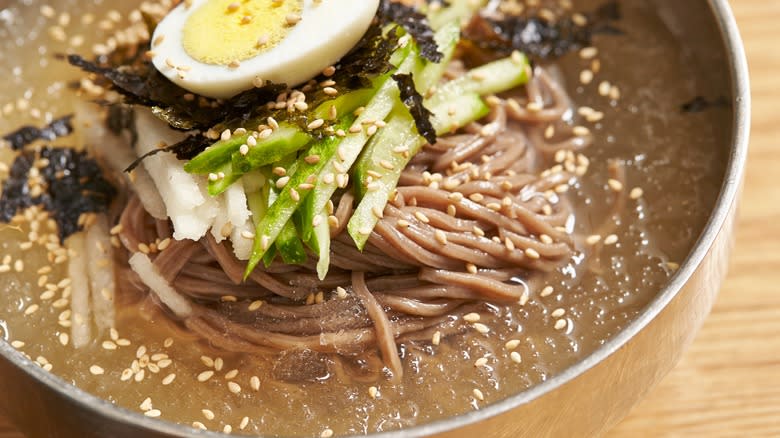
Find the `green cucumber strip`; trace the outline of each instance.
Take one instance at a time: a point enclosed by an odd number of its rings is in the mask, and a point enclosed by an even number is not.
[[[207,192],[212,196],[218,196],[226,190],[233,184],[240,180],[242,176],[242,173],[234,172],[232,164],[228,161],[215,170],[214,174],[225,175],[221,178],[214,180],[209,179]]]
[[[425,66],[414,79],[416,87],[421,94],[426,94],[427,90],[439,82],[454,54],[457,44],[460,39],[460,27],[456,24],[449,24],[442,27],[435,35],[435,39],[439,47],[439,51],[443,54],[443,60],[439,63],[427,63]],[[363,150],[353,172],[357,175],[364,174],[369,162],[364,158],[373,156],[373,151],[377,141],[375,137]],[[394,140],[400,144],[410,135],[417,136],[416,127],[405,133]],[[360,184],[356,186],[356,194],[358,199],[362,198],[365,188],[365,184]],[[407,111],[401,104],[397,104],[394,111]],[[364,177],[359,180],[365,181]]]
[[[428,62],[425,66],[414,78],[416,88],[423,96],[434,85],[438,83],[442,77],[454,55],[457,45],[460,40],[460,27],[454,23],[450,23],[445,25],[435,33],[434,38],[438,46],[439,51],[443,56],[442,60],[438,63]]]
[[[189,173],[203,175],[211,173],[216,173],[225,163],[229,163],[233,153],[239,150],[241,145],[246,144],[249,134],[232,136],[229,140],[220,140],[207,148],[184,165],[184,169]]]
[[[450,4],[435,11],[429,11],[428,16],[430,25],[432,29],[437,30],[449,23],[455,23],[460,27],[461,24],[468,21],[475,12],[486,4],[488,0],[450,0]]]
[[[373,155],[362,160],[364,164],[355,175],[354,185],[359,188],[363,195],[346,228],[359,250],[363,249],[371,232],[379,219],[377,212],[383,212],[404,168],[427,142],[414,131],[414,121],[409,114],[400,111],[394,113],[383,130],[374,141]],[[467,94],[453,99],[445,105],[433,108],[435,126],[438,135],[449,133],[469,123],[480,119],[489,113],[489,108],[477,94]]]
[[[232,154],[232,161],[233,169],[237,172],[245,173],[249,171],[278,161],[288,155],[301,149],[312,140],[311,134],[301,131],[299,127],[291,125],[287,123],[280,123],[278,129],[274,130],[274,134],[266,140],[258,142],[255,146],[249,147],[247,154],[243,156],[238,150]]]
[[[264,265],[266,268],[270,267],[277,255],[277,250],[275,245],[272,245],[263,257],[262,261]]]
[[[263,258],[268,249],[272,247],[279,234],[312,189],[302,189],[299,185],[307,183],[308,178],[317,178],[321,173],[327,162],[335,155],[341,139],[337,137],[329,137],[321,141],[314,142],[305,155],[296,162],[296,168],[286,185],[281,191],[263,218],[257,226],[252,255],[248,264],[245,274],[246,277]],[[304,158],[309,155],[319,155],[322,159],[316,163],[307,163]],[[349,126],[354,118],[348,117],[345,121],[345,126]]]
[[[429,100],[429,105],[436,106],[445,102],[453,96],[457,96],[474,93],[483,96],[502,92],[524,84],[529,80],[530,65],[527,57],[516,51],[512,56],[495,61],[473,69],[463,76],[448,82],[438,87],[435,94]]]
[[[351,126],[362,128],[357,132],[348,134],[337,147],[339,153],[327,162],[323,170],[323,175],[330,174],[334,175],[347,174],[370,138],[367,131],[367,122],[384,120],[399,100],[400,92],[395,80],[386,80],[382,86]],[[326,181],[320,178],[314,191],[312,206],[308,210],[308,224],[313,220],[313,215],[324,210],[328,202],[338,188],[337,181]],[[402,74],[407,73],[420,72],[423,66],[415,46],[411,42],[407,47],[411,52],[400,64],[394,73]]]
[[[331,114],[331,107],[335,106],[337,110],[337,115],[339,116],[353,112],[370,101],[376,92],[376,88],[366,88],[352,91],[338,96],[333,99],[321,103],[314,112],[314,117],[329,121]]]
[[[338,185],[335,175],[347,172],[359,154],[369,137],[365,128],[356,133],[349,133],[345,138],[331,138],[322,143],[328,145],[326,153],[310,152],[306,155],[320,155],[320,161],[316,164],[318,176],[312,199],[306,202],[303,236],[306,241],[310,240],[312,234],[311,225],[317,212],[323,211]],[[363,127],[363,122],[369,120],[383,120],[398,100],[400,93],[396,84],[390,77],[391,74],[386,74],[378,81],[379,89],[354,122],[342,125],[342,129],[347,130],[352,126]],[[283,225],[282,220],[286,221],[302,203],[296,202],[294,206],[279,207],[280,215],[258,227],[255,244],[255,250],[258,254],[251,259],[246,272],[251,272],[255,258],[260,259],[263,249],[260,241],[265,235],[272,243],[278,234],[278,230]],[[406,73],[421,68],[421,62],[412,43],[398,50],[406,55],[395,72]],[[325,175],[333,175],[332,181],[326,181]]]
[[[242,145],[247,143],[249,133],[241,135],[235,135],[228,140],[220,140],[186,163],[184,167],[188,173],[197,174],[204,174],[215,173],[237,153]],[[360,89],[345,94],[320,104],[313,113],[315,118],[322,118],[328,121],[332,105],[336,107],[338,114],[350,113],[370,100],[374,93],[375,89]],[[262,151],[273,151],[283,142],[293,139],[303,141],[298,136],[306,136],[311,140],[310,136],[299,128],[283,121],[278,128],[266,139],[259,141],[250,151],[250,155],[257,155],[259,161],[263,161],[263,152],[251,152],[255,150]],[[251,163],[253,158],[251,156],[246,160]],[[237,167],[238,170],[244,167]]]
[[[288,221],[280,233],[275,243],[276,249],[286,264],[304,264],[308,258],[303,243],[298,235],[295,225],[293,221]]]
[[[328,215],[327,211],[320,212],[320,218],[321,218],[316,226],[313,226],[314,230],[310,245],[318,254],[317,272],[320,280],[324,280],[329,269],[330,263],[330,245],[331,241],[330,232],[330,226],[327,219]]]

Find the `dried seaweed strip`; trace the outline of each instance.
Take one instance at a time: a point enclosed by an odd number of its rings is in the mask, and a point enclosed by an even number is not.
[[[213,140],[201,135],[191,135],[180,142],[170,146],[153,150],[141,156],[128,166],[125,172],[131,172],[136,168],[147,158],[162,152],[169,152],[174,153],[179,160],[189,160],[193,158],[208,147],[213,144]]]
[[[11,133],[3,136],[3,140],[7,142],[13,150],[19,150],[32,143],[38,140],[52,141],[57,138],[67,136],[73,132],[72,119],[74,115],[68,115],[53,121],[49,124],[41,128],[30,126],[24,126]]]
[[[432,114],[423,104],[424,99],[415,88],[413,77],[411,74],[397,74],[392,77],[397,83],[400,90],[401,100],[402,100],[412,116],[419,134],[425,138],[431,144],[435,144],[437,138],[435,129],[431,121]]]
[[[380,21],[384,24],[394,23],[400,26],[413,37],[419,48],[421,56],[431,62],[438,63],[443,59],[443,54],[439,51],[438,46],[434,38],[434,33],[425,14],[422,13],[414,8],[401,3],[388,0],[382,0],[378,14]]]
[[[103,177],[101,167],[84,152],[65,147],[61,148],[46,147],[38,151],[25,151],[18,156],[11,167],[9,178],[5,181],[0,202],[0,220],[8,222],[19,212],[34,205],[40,205],[48,212],[58,225],[58,234],[61,241],[81,229],[79,219],[83,213],[105,212],[116,193],[116,189]],[[30,171],[35,163],[41,161],[47,164],[39,169],[39,174],[43,179],[43,192],[35,197],[30,185]]]
[[[620,19],[620,9],[617,1],[610,1],[588,15],[585,24],[576,22],[572,16],[563,17],[553,22],[537,16],[505,15],[496,17],[479,14],[474,16],[464,32],[464,38],[480,50],[492,52],[499,56],[505,56],[516,50],[538,59],[557,58],[571,52],[591,45],[592,37],[597,34],[622,34],[621,30],[614,26],[613,22]]]
[[[712,99],[708,99],[703,96],[697,96],[689,101],[681,105],[680,109],[682,113],[697,113],[702,112],[710,108],[727,108],[731,106],[731,104],[728,99],[722,96]]]

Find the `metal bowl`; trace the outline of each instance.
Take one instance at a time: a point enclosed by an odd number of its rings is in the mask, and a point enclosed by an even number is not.
[[[397,432],[381,433],[375,437],[468,436],[512,437],[527,436],[595,436],[611,428],[673,367],[692,340],[712,306],[726,271],[733,240],[733,229],[747,152],[750,106],[747,63],[736,25],[726,0],[655,0],[654,4],[675,27],[693,58],[721,61],[722,70],[717,71],[733,105],[730,137],[723,140],[729,157],[719,197],[708,223],[695,246],[673,279],[632,323],[590,355],[558,375],[531,389],[473,412]],[[218,433],[195,431],[189,428],[152,419],[118,407],[78,389],[33,364],[6,342],[0,342],[0,407],[29,437],[221,437]]]

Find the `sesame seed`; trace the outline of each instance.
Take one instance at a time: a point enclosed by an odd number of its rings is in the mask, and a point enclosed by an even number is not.
[[[476,274],[478,271],[477,266],[471,263],[467,263],[466,265],[466,269],[469,273],[474,274]]]
[[[488,326],[484,324],[480,323],[474,323],[473,326],[478,332],[484,335],[490,332],[490,330]]]
[[[479,322],[481,318],[481,316],[477,313],[472,312],[467,314],[463,316],[463,319],[468,322],[473,323]]]
[[[147,397],[139,406],[139,408],[143,411],[147,411],[152,409],[153,407],[151,398]]]
[[[562,308],[557,308],[559,309],[555,309],[551,314],[552,317],[555,318],[559,318],[565,315],[566,311]]]
[[[176,376],[176,374],[174,373],[170,373],[172,374],[169,374],[162,379],[162,384],[167,386],[168,385],[169,385],[175,380]]]
[[[418,211],[414,213],[414,216],[420,221],[427,224],[428,223],[430,222],[430,219],[423,213],[419,211]]]
[[[217,371],[221,371],[224,365],[224,360],[221,358],[219,357],[214,360],[214,369]]]
[[[449,242],[448,241],[446,234],[442,231],[437,229],[434,233],[435,238],[440,244],[445,245]]]
[[[235,382],[231,381],[226,384],[229,390],[229,391],[235,394],[239,394],[241,391],[241,386]]]
[[[324,125],[324,120],[322,119],[316,119],[307,125],[307,129],[312,130],[318,129]]]
[[[506,247],[508,251],[514,251],[516,248],[514,243],[511,239],[507,237],[504,242]]]
[[[514,339],[512,340],[510,340],[505,343],[505,348],[508,350],[513,350],[517,348],[520,344],[520,340]]]
[[[238,374],[240,372],[236,369],[233,369],[225,374],[224,378],[227,380],[231,380],[235,378]]]
[[[202,409],[201,412],[206,419],[208,420],[212,420],[216,417],[215,416],[214,412],[208,409]]]
[[[612,86],[611,85],[608,81],[603,81],[599,84],[598,91],[601,96],[607,96],[610,92]]]
[[[617,85],[613,85],[610,89],[609,93],[608,93],[610,98],[614,100],[618,100],[621,96],[621,92]]]
[[[487,365],[488,359],[487,357],[482,357],[478,359],[475,362],[474,366],[477,367],[483,367]]]
[[[438,346],[440,343],[442,334],[440,331],[436,331],[433,335],[431,341],[434,346]]]
[[[334,433],[333,429],[325,428],[320,435],[321,438],[329,438],[333,437]]]
[[[25,309],[24,314],[27,315],[31,315],[37,311],[38,309],[39,311],[39,305],[37,304],[33,304],[31,305]]]
[[[202,423],[198,421],[194,421],[192,424],[192,427],[198,429],[203,430],[207,430],[206,426]]]
[[[296,24],[301,21],[302,17],[300,15],[296,14],[287,14],[285,18],[286,23],[291,26]]]
[[[97,365],[91,365],[89,369],[90,373],[94,375],[101,375],[105,373],[104,369]]]
[[[510,354],[510,358],[513,362],[518,363],[518,364],[522,362],[522,358],[520,354],[516,351],[512,351]]]
[[[567,325],[568,324],[566,320],[562,319],[558,319],[555,323],[554,327],[556,330],[560,330],[564,329]]]
[[[607,245],[612,245],[618,242],[618,236],[614,234],[609,234],[604,240],[604,244]]]
[[[591,235],[586,238],[586,243],[590,245],[594,245],[600,241],[601,241],[602,237],[599,235]]]
[[[280,178],[276,181],[276,187],[280,189],[284,188],[287,184],[289,182],[290,178],[289,176],[285,176]]]
[[[554,290],[552,286],[546,285],[542,290],[540,294],[541,297],[546,297],[552,294]]]
[[[161,411],[157,409],[152,409],[145,412],[144,413],[145,416],[153,418],[156,418],[161,416]]]
[[[590,131],[587,127],[583,126],[575,126],[572,130],[573,134],[580,137],[589,135]]]
[[[595,47],[586,47],[582,49],[581,49],[579,53],[580,58],[585,59],[591,59],[598,55],[598,49]]]
[[[104,341],[102,344],[102,348],[106,350],[115,350],[117,349],[117,345],[114,342],[110,341]]]
[[[642,197],[644,193],[643,194],[643,189],[639,187],[636,187],[632,189],[630,193],[630,197],[632,200],[636,200]]]
[[[615,179],[609,179],[607,183],[608,183],[609,188],[616,192],[620,192],[624,189],[623,183]]]
[[[584,85],[590,84],[594,78],[594,72],[588,69],[585,69],[580,72],[579,77],[580,82]]]
[[[541,257],[539,253],[535,249],[531,248],[526,248],[525,253],[525,255],[531,259],[538,259]]]
[[[260,387],[260,380],[258,376],[252,376],[250,379],[250,387],[255,391],[259,391]]]
[[[200,382],[204,382],[208,380],[214,375],[214,371],[208,370],[204,371],[199,374],[198,373],[197,380]]]
[[[376,399],[378,396],[378,388],[375,386],[370,386],[368,390],[369,395],[372,399]]]
[[[244,430],[248,425],[249,421],[249,417],[244,416],[239,424],[239,428],[240,430]]]
[[[475,398],[479,401],[484,401],[484,396],[481,390],[474,388],[472,392]]]

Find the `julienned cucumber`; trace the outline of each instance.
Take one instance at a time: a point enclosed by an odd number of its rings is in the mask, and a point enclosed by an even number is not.
[[[489,63],[471,70],[462,76],[446,83],[439,87],[434,95],[429,100],[428,104],[434,107],[447,101],[453,96],[458,96],[473,93],[483,96],[498,93],[523,85],[528,81],[530,73],[530,65],[526,56],[519,52],[514,52],[512,56]]]
[[[443,57],[440,63],[426,63],[409,61],[404,65],[400,64],[397,73],[413,73],[416,88],[420,93],[424,94],[435,84],[440,80],[453,56],[460,37],[460,27],[456,24],[452,23],[444,26],[435,33],[434,38]],[[318,185],[317,194],[310,199],[305,206],[305,217],[309,220],[304,220],[304,227],[302,231],[304,240],[316,239],[313,228],[310,224],[314,221],[314,215],[319,213],[332,195],[332,190],[327,196],[318,194],[321,188]],[[386,101],[381,103],[381,112],[379,102],[371,108],[372,113],[360,120],[370,120],[384,120],[387,115]],[[365,143],[365,140],[356,140],[353,145],[348,143],[339,147],[344,150],[355,151],[359,154],[366,154],[366,149],[370,149],[373,142]],[[388,83],[388,94],[398,94],[397,89],[394,83]],[[346,160],[342,165],[347,169],[352,166],[352,161]],[[393,107],[403,106],[395,97]],[[355,146],[362,141],[359,147]]]
[[[371,232],[378,221],[404,169],[411,159],[427,142],[414,132],[414,121],[408,113],[394,113],[379,136],[374,140],[375,146],[372,156],[362,161],[356,172],[354,185],[363,196],[349,222],[348,231],[358,249],[362,250]],[[453,99],[446,104],[432,109],[434,116],[434,124],[438,135],[446,134],[487,115],[489,108],[477,94],[467,94]]]
[[[399,111],[393,114],[387,125],[371,143],[355,167],[353,183],[358,197],[362,198],[348,225],[348,231],[359,249],[363,249],[371,232],[378,221],[406,165],[426,142],[417,135],[408,136],[409,132],[414,132],[414,123],[408,112]],[[528,79],[528,60],[516,52],[512,57],[487,64],[441,86],[425,104],[432,107],[437,135],[447,134],[487,114],[488,108],[479,96],[504,91],[526,83]]]
[[[262,259],[265,253],[275,241],[285,225],[307,195],[313,192],[314,200],[312,212],[323,211],[338,186],[339,179],[335,175],[346,174],[368,138],[367,128],[343,138],[334,136],[312,144],[306,156],[316,155],[320,158],[316,163],[300,162],[298,168],[256,229],[256,235],[251,256],[244,276],[248,276]],[[375,95],[356,119],[348,117],[340,122],[343,130],[348,130],[352,127],[364,127],[364,122],[370,118],[374,120],[384,120],[398,99],[399,91],[387,73],[378,81],[381,85]],[[419,58],[413,48],[413,43],[397,50],[405,54],[395,72],[408,73],[420,63]],[[300,184],[306,184],[303,189]]]

